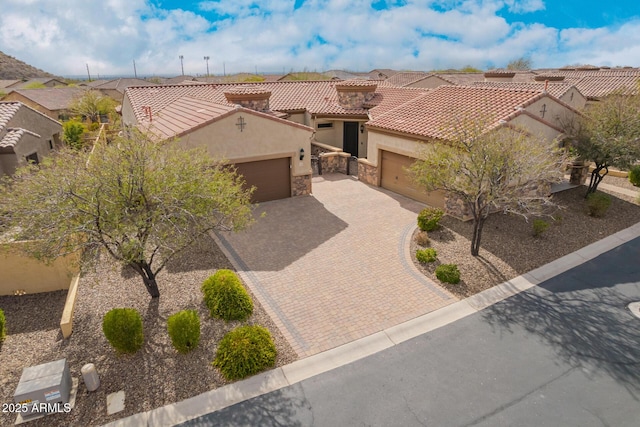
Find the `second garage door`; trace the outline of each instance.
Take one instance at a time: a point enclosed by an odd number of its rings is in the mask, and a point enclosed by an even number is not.
[[[291,197],[290,161],[289,157],[282,158],[242,163],[236,163],[235,165],[239,174],[243,175],[248,187],[255,186],[256,188],[252,196],[252,202],[261,202]]]
[[[444,208],[444,192],[440,191],[426,192],[413,183],[405,169],[411,166],[416,159],[410,157],[387,151],[382,151],[381,160],[381,187],[420,201],[433,207]]]

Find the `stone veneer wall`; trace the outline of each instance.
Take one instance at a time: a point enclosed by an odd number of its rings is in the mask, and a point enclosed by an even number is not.
[[[374,186],[378,186],[378,168],[370,164],[364,162],[360,159],[358,162],[358,179],[361,181]]]
[[[255,111],[264,112],[269,111],[269,98],[265,99],[253,99],[255,100],[247,99],[240,100],[234,101],[237,103],[246,108],[251,109]]]
[[[570,171],[570,184],[577,185],[581,185],[585,184],[587,177],[589,173],[589,165],[587,164],[581,165],[577,164],[571,166]]]
[[[347,174],[347,165],[350,157],[349,153],[339,152],[341,153],[324,153],[319,155],[319,161],[320,161],[323,174],[326,173],[340,173]]]
[[[365,102],[367,102],[371,100],[376,93],[373,91],[349,91],[337,90],[338,99],[339,103],[343,108],[352,109],[362,108]]]
[[[311,194],[311,187],[312,177],[309,173],[309,175],[293,176],[292,179],[292,195],[293,197]]]

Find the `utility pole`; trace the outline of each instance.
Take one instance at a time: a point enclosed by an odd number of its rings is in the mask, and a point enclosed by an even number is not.
[[[183,61],[184,56],[183,55],[179,55],[180,63],[181,61],[181,66],[182,76],[184,76],[184,72]]]
[[[88,76],[88,81],[91,82],[91,77],[89,69],[88,62],[86,65]]]
[[[208,63],[210,58],[209,56],[204,56],[204,60],[206,61],[206,68],[207,74],[206,72],[206,77],[209,77],[209,67]]]
[[[223,75],[226,76],[226,69],[225,62],[223,62]]]
[[[133,60],[134,76],[136,79],[137,77],[137,72],[136,68],[135,59]]]

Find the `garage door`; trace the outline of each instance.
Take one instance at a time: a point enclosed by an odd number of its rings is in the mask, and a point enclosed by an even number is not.
[[[243,163],[236,163],[235,165],[239,174],[243,175],[248,187],[255,186],[256,189],[252,196],[252,202],[261,202],[291,197],[290,166],[290,157]]]
[[[426,192],[413,183],[405,169],[411,166],[415,159],[410,157],[387,151],[382,151],[381,162],[381,186],[392,191],[420,201],[433,207],[444,208],[444,192],[440,191]]]

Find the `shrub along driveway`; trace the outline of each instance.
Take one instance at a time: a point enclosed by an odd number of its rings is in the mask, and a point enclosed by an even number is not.
[[[341,175],[325,175],[313,178],[313,196],[261,203],[254,211],[257,221],[249,230],[239,233],[222,233],[218,235],[221,245],[245,282],[253,291],[300,357],[308,356],[366,336],[455,302],[456,298],[417,271],[409,256],[409,240],[416,224],[416,215],[425,205],[399,195],[365,185],[352,177]]]

